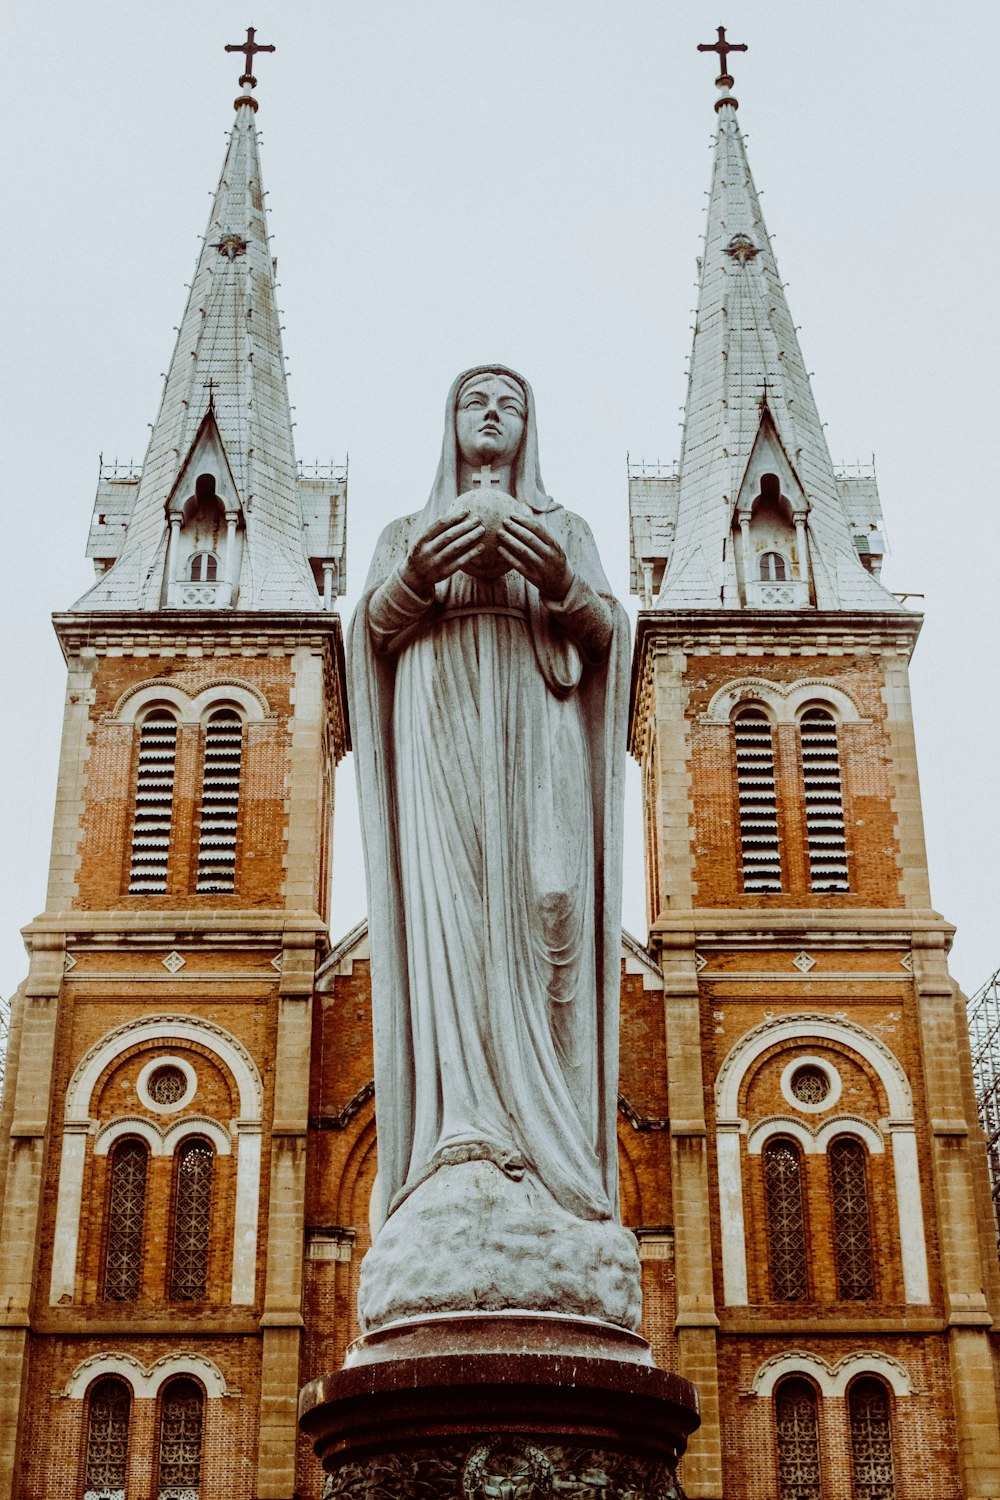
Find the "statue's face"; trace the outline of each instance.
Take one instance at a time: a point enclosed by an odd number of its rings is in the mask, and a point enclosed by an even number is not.
[[[457,441],[463,460],[477,468],[485,464],[507,465],[513,461],[521,445],[526,421],[526,405],[523,393],[518,385],[503,375],[486,373],[467,382],[460,392],[456,416]]]

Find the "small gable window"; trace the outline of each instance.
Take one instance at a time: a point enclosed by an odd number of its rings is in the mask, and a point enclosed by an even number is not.
[[[761,554],[759,567],[761,580],[767,582],[784,582],[787,577],[787,567],[785,557],[778,552],[769,551]]]
[[[218,573],[218,559],[215,553],[207,552],[198,552],[193,555],[190,562],[190,578],[192,582],[203,582],[208,583],[217,581]]]

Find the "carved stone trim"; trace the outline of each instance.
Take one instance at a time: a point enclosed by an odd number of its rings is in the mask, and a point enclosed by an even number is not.
[[[423,1500],[432,1495],[438,1500],[539,1500],[556,1495],[565,1500],[685,1500],[674,1471],[665,1464],[599,1448],[565,1447],[526,1437],[506,1436],[458,1444],[383,1454],[340,1466],[328,1477],[322,1500]]]

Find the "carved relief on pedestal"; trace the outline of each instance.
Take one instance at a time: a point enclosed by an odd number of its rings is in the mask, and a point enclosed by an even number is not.
[[[669,1466],[601,1449],[541,1445],[518,1437],[501,1437],[483,1442],[376,1456],[363,1462],[346,1464],[329,1477],[323,1500],[443,1500],[542,1500],[550,1495],[565,1500],[683,1500],[683,1492]]]

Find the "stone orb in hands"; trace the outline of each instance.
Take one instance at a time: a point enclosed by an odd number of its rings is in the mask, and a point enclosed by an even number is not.
[[[499,533],[505,521],[512,516],[531,515],[530,507],[524,502],[498,489],[486,490],[475,488],[459,496],[454,508],[455,519],[463,511],[468,511],[470,516],[478,518],[485,531],[479,555],[465,564],[463,570],[469,576],[479,581],[494,582],[505,576],[512,566],[500,553],[497,546]]]

